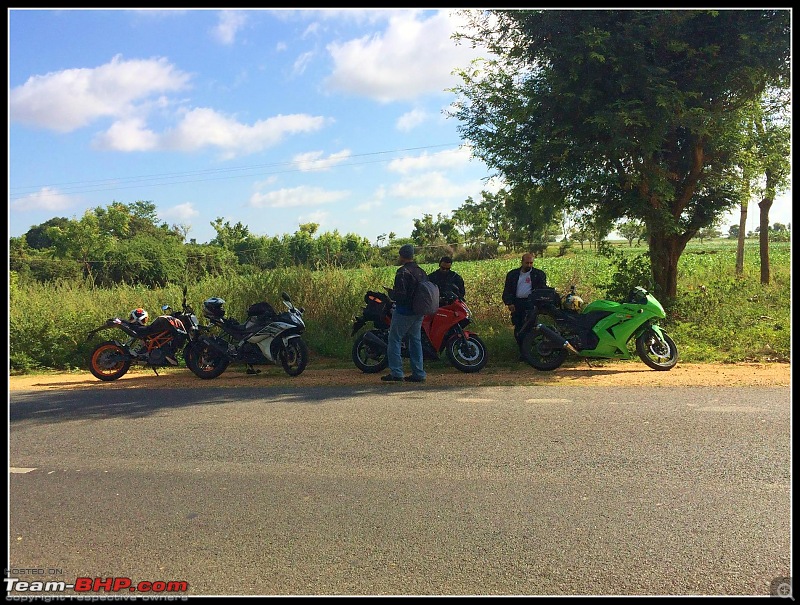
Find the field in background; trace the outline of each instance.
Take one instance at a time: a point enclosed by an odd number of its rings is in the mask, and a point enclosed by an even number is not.
[[[716,240],[690,243],[679,262],[678,295],[664,326],[679,348],[681,362],[790,361],[791,306],[790,243],[773,243],[770,248],[772,276],[770,285],[760,285],[758,241],[747,241],[744,276],[735,277],[735,240]],[[112,316],[126,317],[131,308],[145,307],[153,318],[164,303],[180,308],[182,285],[155,289],[127,286],[95,290],[82,283],[10,284],[10,371],[18,373],[43,369],[85,369],[88,353],[99,340],[119,336],[108,331],[87,342],[86,333]],[[280,310],[280,292],[287,291],[298,306],[305,307],[306,339],[314,356],[350,363],[352,319],[362,309],[364,292],[391,286],[396,267],[311,271],[299,266],[245,276],[211,279],[188,285],[188,301],[199,311],[202,300],[215,295],[224,298],[228,315],[243,321],[248,305],[264,299]],[[505,272],[519,265],[519,254],[512,258],[454,263],[453,267],[465,280],[467,300],[476,321],[471,327],[487,343],[490,365],[516,362],[517,354],[508,313],[501,301]],[[549,284],[564,293],[573,283],[586,303],[603,297],[616,268],[609,259],[587,248],[574,247],[567,255],[558,258],[556,245],[534,264],[546,272]],[[617,247],[627,256],[640,254],[647,249],[624,244]],[[421,265],[429,272],[437,268],[432,264]]]

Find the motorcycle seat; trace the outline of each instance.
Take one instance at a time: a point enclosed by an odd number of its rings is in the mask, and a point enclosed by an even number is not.
[[[173,335],[186,335],[185,328],[181,330],[170,321],[164,317],[157,317],[152,323],[143,326],[138,324],[133,323],[129,324],[139,337],[146,337],[167,330],[173,333]],[[181,321],[178,325],[182,325]]]
[[[258,327],[265,325],[268,322],[255,317],[250,317],[245,323],[241,324],[237,321],[232,319],[225,320],[224,325],[225,331],[234,336],[241,337],[251,333]]]

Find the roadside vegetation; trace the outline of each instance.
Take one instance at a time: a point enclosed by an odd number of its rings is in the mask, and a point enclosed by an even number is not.
[[[679,263],[677,298],[668,305],[665,327],[679,348],[681,362],[788,362],[790,358],[791,308],[791,278],[790,243],[774,243],[771,247],[771,281],[761,284],[757,241],[746,242],[743,273],[736,277],[736,241],[730,240],[691,241]],[[10,372],[21,373],[50,369],[59,370],[85,369],[88,355],[96,340],[86,341],[86,333],[111,316],[126,317],[131,309],[142,306],[155,316],[164,304],[180,307],[183,286],[175,283],[162,288],[120,285],[101,289],[86,281],[20,282],[12,276],[10,287]],[[361,311],[366,290],[380,290],[392,284],[396,266],[368,268],[311,270],[298,266],[243,274],[209,277],[187,284],[189,303],[199,312],[203,299],[216,295],[225,299],[228,315],[243,321],[247,306],[263,299],[280,309],[280,292],[287,291],[298,306],[304,306],[307,329],[305,337],[314,358],[350,363],[352,318]],[[627,242],[597,250],[574,247],[565,252],[555,243],[534,263],[548,274],[548,283],[563,293],[573,284],[584,301],[619,297],[636,284],[651,288],[646,246],[630,246]],[[500,298],[505,272],[519,265],[519,254],[503,258],[475,261],[458,261],[452,266],[465,280],[468,303],[474,315],[473,329],[487,342],[491,364],[511,364],[517,361],[510,320]],[[436,267],[430,263],[421,265],[430,272]]]

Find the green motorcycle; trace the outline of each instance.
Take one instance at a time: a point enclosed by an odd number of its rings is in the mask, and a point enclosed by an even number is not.
[[[553,288],[535,289],[528,300],[529,308],[525,323],[520,331],[523,356],[530,365],[539,370],[550,371],[562,365],[570,353],[586,358],[613,359],[632,359],[628,344],[634,338],[636,353],[646,365],[655,370],[666,371],[677,365],[678,351],[674,342],[656,322],[666,317],[663,307],[655,297],[642,287],[633,288],[625,302],[598,300],[585,305],[572,286],[570,294],[562,298]]]

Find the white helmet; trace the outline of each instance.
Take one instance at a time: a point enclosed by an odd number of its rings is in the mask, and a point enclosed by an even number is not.
[[[140,325],[144,325],[147,323],[149,315],[148,315],[147,311],[142,308],[138,308],[131,311],[129,315],[129,319],[130,323],[135,323]]]
[[[563,309],[567,310],[576,311],[580,311],[584,303],[581,297],[574,293],[570,293],[569,295],[565,297],[562,305]]]

